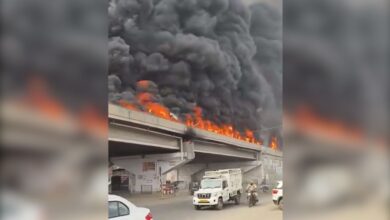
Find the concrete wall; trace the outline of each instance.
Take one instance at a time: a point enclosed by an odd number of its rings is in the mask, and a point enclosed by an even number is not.
[[[263,172],[262,165],[260,166],[250,170],[249,172],[245,172],[243,176],[243,184],[246,186],[250,181],[254,181],[256,184],[260,184],[263,176]]]
[[[187,164],[182,167],[178,169],[178,180],[184,181],[185,183],[185,187],[188,189],[190,182],[192,182],[192,175],[196,173],[197,172],[204,170],[206,168],[206,164]]]
[[[261,157],[260,163],[255,161],[249,162],[234,162],[214,163],[204,164],[206,163],[192,164],[187,164],[164,175],[160,176],[159,169],[163,171],[175,165],[178,161],[178,159],[165,160],[148,158],[149,159],[112,159],[111,161],[115,164],[129,171],[132,175],[134,179],[129,179],[129,184],[130,192],[135,193],[140,193],[143,186],[145,192],[145,190],[152,188],[154,192],[160,191],[161,184],[168,180],[173,181],[179,180],[185,183],[181,186],[184,190],[188,189],[190,182],[194,180],[199,181],[204,176],[204,171],[209,170],[236,168],[241,168],[244,174],[243,177],[243,184],[246,185],[250,180],[261,184],[264,180],[267,185],[275,186],[276,181],[282,180],[282,165],[283,167],[282,157],[278,155],[262,154]],[[143,162],[154,162],[156,165],[156,169],[151,171],[143,171]]]
[[[196,179],[200,181],[204,174],[204,171],[211,170],[226,169],[237,168],[241,168],[243,172],[243,184],[247,183],[251,180],[260,180],[262,175],[262,171],[261,166],[248,165],[248,164],[249,163],[245,162],[240,163],[234,162],[235,163],[229,162],[225,163],[214,163],[208,164],[207,168],[201,172],[196,175]],[[250,170],[249,172],[245,172],[246,170]]]
[[[235,168],[241,168],[243,172],[243,184],[245,185],[252,181],[261,184],[264,180],[266,185],[276,186],[276,181],[283,180],[282,165],[283,167],[282,157],[273,155],[266,154],[261,156],[261,165],[256,165],[256,162],[226,162],[220,163],[198,164],[188,164],[179,169],[178,174],[178,179],[184,181],[187,185],[192,181],[191,177],[193,177],[196,181],[200,181],[203,176],[205,171],[210,170],[224,169]]]
[[[134,175],[134,179],[129,179],[129,191],[133,193],[137,193],[141,192],[143,187],[143,191],[151,189],[154,192],[160,191],[161,182],[165,183],[166,180],[175,181],[177,180],[177,171],[175,170],[168,173],[164,176],[160,177],[159,169],[166,170],[173,165],[176,161],[163,161],[156,159],[110,159],[114,164],[129,171],[130,175]],[[155,170],[143,171],[143,162],[155,162],[156,166]]]
[[[264,174],[263,179],[265,179],[267,184],[274,186],[275,186],[276,182],[283,179],[283,172],[282,168],[283,166],[283,162],[282,157],[270,155],[262,155],[263,170]]]

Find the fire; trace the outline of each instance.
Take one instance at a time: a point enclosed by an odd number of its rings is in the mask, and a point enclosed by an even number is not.
[[[238,131],[234,129],[232,125],[229,124],[219,125],[209,120],[203,119],[202,114],[202,109],[198,106],[194,108],[194,116],[193,116],[189,114],[186,115],[186,120],[185,124],[188,126],[197,128],[215,133],[226,136],[245,141],[255,144],[261,144],[261,142],[257,141],[254,137],[253,131],[251,131],[248,129],[245,130],[245,135],[243,135]]]
[[[255,138],[253,132],[253,131],[246,129],[245,132],[246,137],[245,139],[246,141],[251,143],[260,144]]]
[[[274,135],[273,137],[272,135],[271,140],[269,144],[269,147],[272,147],[270,148],[274,150],[278,149],[278,146],[277,139]]]
[[[145,104],[149,103],[153,102],[153,95],[149,93],[145,92],[141,93],[137,95],[137,99],[141,105],[147,105]]]
[[[150,81],[146,80],[141,80],[137,82],[137,86],[142,87],[140,88],[147,89],[149,87],[150,83]]]
[[[166,119],[171,120],[175,120],[171,115],[169,109],[164,106],[161,105],[157,103],[155,103],[151,102],[153,103],[148,103],[144,106],[146,107],[148,112],[156,116]]]
[[[21,100],[21,104],[40,113],[49,119],[59,122],[62,122],[66,120],[69,120],[77,122],[81,129],[82,129],[90,134],[96,135],[100,137],[105,137],[108,131],[107,117],[99,112],[97,108],[91,105],[86,106],[78,111],[73,111],[67,106],[62,103],[58,98],[54,96],[50,90],[48,85],[44,78],[36,76],[28,81],[27,87],[28,95]]]
[[[154,97],[151,93],[144,92],[139,94],[136,97],[137,101],[136,102],[142,106],[147,112],[156,116],[162,118],[169,120],[176,121],[176,120],[172,115],[170,111],[164,106],[158,103],[154,102]],[[137,106],[137,105],[131,103],[125,100],[120,100],[119,99],[118,104],[124,108],[137,111],[140,110]]]
[[[43,79],[36,77],[30,80],[28,86],[29,96],[27,100],[27,104],[31,107],[33,107],[52,119],[57,120],[63,120],[66,116],[66,111],[62,104],[52,97],[48,91],[47,85]]]
[[[168,108],[154,101],[156,100],[153,94],[147,92],[143,92],[136,95],[136,102],[140,105],[145,109],[145,111],[158,117],[163,118],[168,120],[177,121],[172,115]],[[138,110],[140,109],[136,105],[124,100],[120,100],[119,105],[127,109],[132,110]],[[143,87],[147,87],[149,85],[148,81],[141,81],[136,84]]]
[[[220,125],[213,122],[209,120],[203,118],[202,109],[201,107],[197,106],[193,109],[193,113],[185,115],[184,121],[180,121],[177,117],[172,117],[174,116],[167,107],[157,102],[157,100],[153,94],[149,92],[144,91],[151,86],[151,82],[146,80],[142,80],[137,82],[137,86],[143,90],[136,95],[136,99],[133,103],[123,100],[119,100],[118,104],[123,107],[130,110],[143,110],[149,113],[158,117],[173,121],[180,122],[186,124],[187,126],[209,131],[218,134],[226,136],[244,141],[255,144],[261,145],[263,143],[256,139],[252,130],[247,129],[242,133],[237,130],[230,124],[224,124]]]
[[[219,125],[209,120],[203,118],[202,113],[202,109],[198,106],[193,109],[193,115],[187,114],[184,122],[187,126],[209,131],[215,133],[244,141],[255,144],[261,145],[263,143],[254,137],[253,131],[246,129],[243,136],[238,130],[234,129],[232,125],[228,124]],[[137,100],[140,105],[149,113],[158,117],[173,121],[182,122],[172,117],[172,113],[170,112],[168,108],[156,102],[153,102],[153,96],[149,93],[141,93],[137,95]],[[123,100],[119,101],[119,105],[127,109],[132,110],[139,110],[135,105]]]
[[[125,100],[119,100],[119,105],[127,109],[132,110],[138,110],[138,108],[133,104],[132,104]]]
[[[107,135],[108,131],[108,126],[107,117],[104,116],[96,111],[96,109],[91,106],[87,106],[80,112],[78,120],[83,128],[88,131],[92,131],[92,133],[97,134],[104,137]]]
[[[342,122],[323,118],[312,111],[312,109],[306,106],[302,106],[302,107],[298,109],[297,113],[294,114],[292,118],[294,122],[298,128],[304,131],[308,131],[331,136],[332,138],[341,139],[352,141],[359,141],[363,139],[363,133],[360,129],[349,126]]]

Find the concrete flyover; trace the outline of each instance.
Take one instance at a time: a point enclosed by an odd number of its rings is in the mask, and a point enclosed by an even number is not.
[[[159,182],[164,182],[166,179],[166,174],[172,171],[176,171],[177,180],[184,180],[190,182],[202,175],[205,170],[234,167],[239,167],[250,176],[259,175],[258,179],[260,180],[264,174],[262,163],[262,157],[275,157],[281,159],[283,153],[265,147],[195,128],[190,128],[183,124],[163,119],[144,112],[132,111],[115,105],[109,104],[109,153],[110,161],[134,174],[138,177],[143,178],[149,174],[143,172],[142,164],[146,162],[152,162],[156,164],[156,169],[154,174],[150,174],[148,181],[144,180],[136,180],[135,191],[140,191],[142,184],[151,184],[153,189],[157,191],[159,187]]]
[[[204,130],[194,128],[190,129],[192,133],[191,138],[187,138],[189,128],[183,124],[159,118],[143,112],[132,111],[113,105],[109,105],[109,130],[110,156],[114,157],[121,156],[127,156],[160,153],[170,153],[183,151],[183,145],[190,144],[192,149],[196,155],[201,155],[212,158],[223,157],[230,157],[234,160],[258,160],[262,150],[261,146],[232,138],[212,133]]]

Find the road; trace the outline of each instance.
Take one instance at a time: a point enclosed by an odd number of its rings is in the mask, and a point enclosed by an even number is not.
[[[149,208],[153,214],[154,220],[171,220],[175,219],[186,220],[204,220],[208,219],[217,220],[230,220],[253,219],[276,220],[282,220],[282,211],[277,208],[272,202],[270,193],[266,195],[261,195],[261,202],[254,207],[249,208],[247,205],[246,199],[243,198],[240,205],[229,204],[225,205],[223,210],[205,209],[199,210],[195,210],[191,202],[192,197],[187,195],[183,195],[167,199],[162,199],[157,196],[136,196],[126,197],[137,206]]]

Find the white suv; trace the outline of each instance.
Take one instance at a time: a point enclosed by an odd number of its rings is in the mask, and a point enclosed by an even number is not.
[[[283,185],[283,181],[278,181],[277,183],[277,187],[272,190],[272,195],[274,204],[279,206],[280,209],[283,209],[283,188],[282,190]]]

